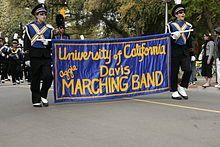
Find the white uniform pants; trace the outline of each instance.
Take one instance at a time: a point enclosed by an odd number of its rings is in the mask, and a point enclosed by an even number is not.
[[[217,83],[220,84],[220,61],[218,57],[216,60],[216,71],[217,79]]]

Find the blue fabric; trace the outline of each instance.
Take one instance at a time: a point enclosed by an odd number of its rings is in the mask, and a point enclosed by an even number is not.
[[[0,52],[3,52],[1,53],[0,54],[0,61],[2,61],[6,59],[6,55],[10,54],[9,53],[9,49],[10,51],[9,47],[5,46],[2,46],[0,49],[1,51]],[[4,53],[4,57],[3,55]]]
[[[65,35],[59,35],[55,36],[55,39],[70,39],[69,36],[68,36],[64,34]]]
[[[139,95],[144,95],[153,93],[157,93],[169,90],[169,63],[170,41],[170,34],[162,34],[160,35],[155,35],[130,38],[112,39],[90,40],[52,40],[54,64],[54,76],[55,74],[54,88],[55,102],[82,101],[93,101],[105,99],[114,99],[124,97],[129,97]],[[149,81],[153,79],[153,82]]]
[[[173,24],[176,23],[180,26],[178,27],[182,27],[185,23],[187,25],[186,29],[184,30],[188,30],[191,29],[192,26],[191,26],[187,24],[186,23],[187,22],[183,21],[178,20],[180,21],[176,20],[178,21],[172,22],[171,21],[170,25],[172,32],[179,31],[178,28]],[[186,43],[183,38],[182,35],[176,42],[176,44],[181,45],[185,45]],[[188,37],[190,32],[186,32],[183,34],[187,37]]]
[[[28,30],[27,34],[28,33],[31,38],[33,38],[33,37],[36,33],[36,32],[32,26],[31,25],[31,24],[35,24],[39,29],[41,29],[47,24],[45,23],[41,23],[41,24],[35,21],[27,25]],[[53,29],[49,28],[43,33],[44,38],[47,39],[51,39],[51,36],[52,30]],[[45,45],[43,45],[42,41],[36,41],[32,46],[32,47],[37,48],[45,48]]]

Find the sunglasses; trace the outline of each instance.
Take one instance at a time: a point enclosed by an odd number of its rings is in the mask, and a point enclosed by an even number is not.
[[[43,15],[42,16],[44,15],[47,16],[47,14],[45,13],[39,13],[39,15]]]
[[[16,42],[12,42],[12,44],[19,44]]]
[[[181,11],[177,12],[177,14],[181,14],[186,13],[184,11]]]

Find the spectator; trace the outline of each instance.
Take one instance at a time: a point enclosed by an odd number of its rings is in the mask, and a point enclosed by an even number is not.
[[[219,27],[215,29],[215,32],[217,36],[216,35],[215,44],[216,49],[215,47],[216,51],[216,69],[217,73],[216,71],[217,81],[217,85],[215,85],[216,88],[220,88],[220,27]]]
[[[201,85],[205,88],[210,86],[210,84],[212,76],[212,67],[214,59],[214,49],[215,45],[211,34],[210,33],[206,33],[205,35],[204,33],[204,38],[205,42],[202,47],[203,49],[202,54],[203,52],[202,63],[202,71],[201,73],[204,78],[205,76],[206,83],[203,85]]]
[[[190,50],[191,58],[191,65],[192,73],[190,79],[190,83],[188,84],[192,84],[195,85],[196,83],[195,84],[196,78],[196,51],[198,47],[198,42],[195,36],[195,33],[193,33],[192,36],[192,49]]]

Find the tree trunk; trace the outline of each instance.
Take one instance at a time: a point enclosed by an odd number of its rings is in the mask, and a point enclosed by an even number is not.
[[[213,16],[212,12],[209,11],[207,7],[204,8],[204,14],[203,12],[208,28],[208,30],[213,33],[214,29],[214,27],[212,21],[212,16]]]

